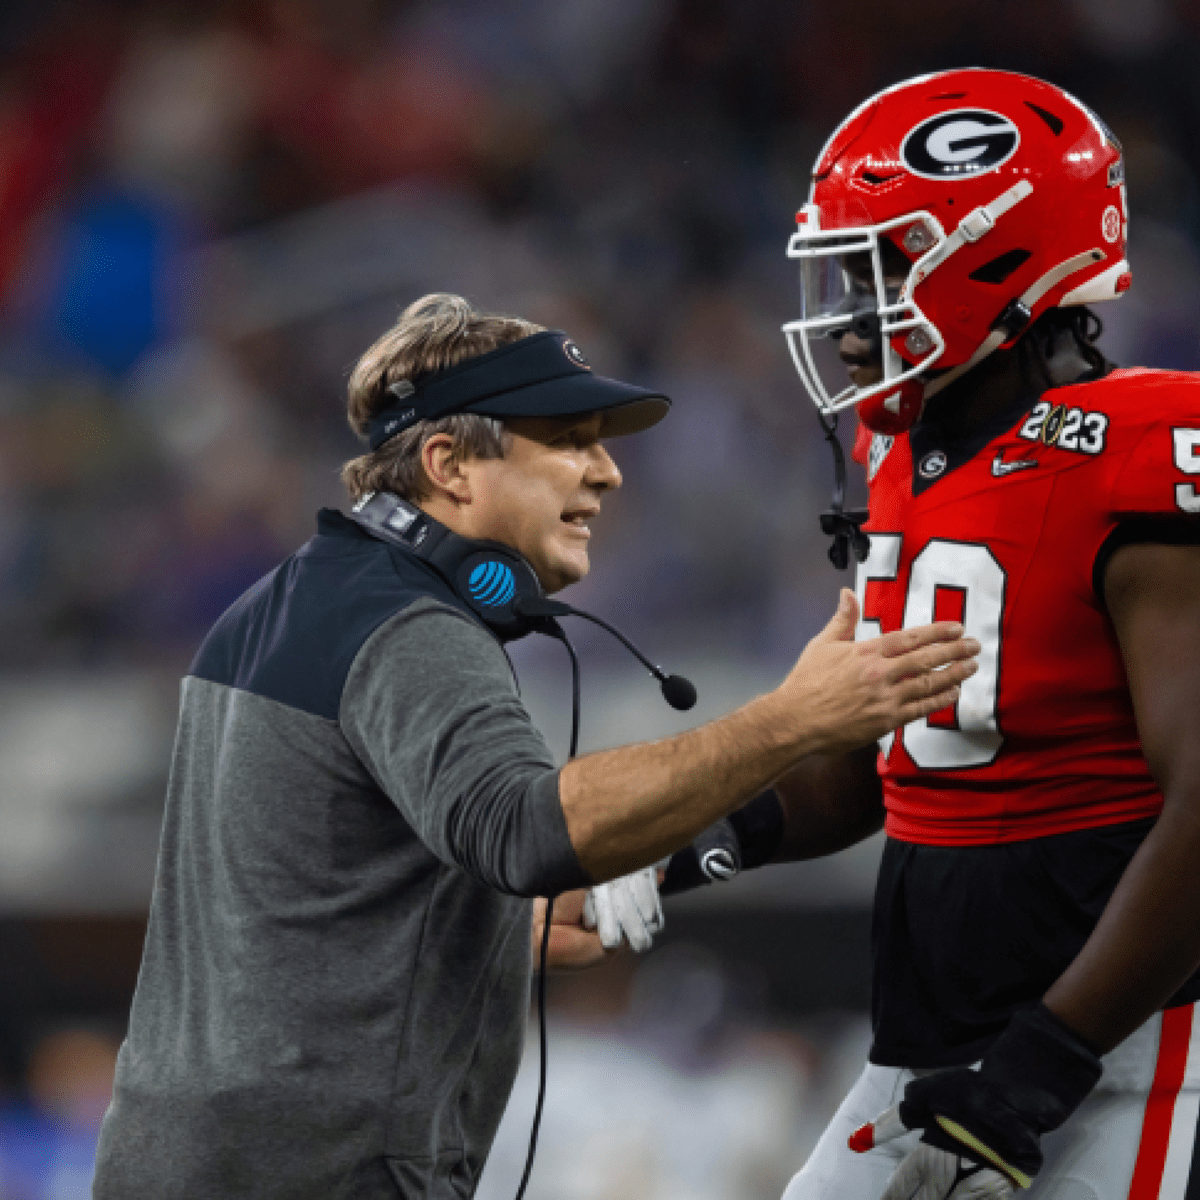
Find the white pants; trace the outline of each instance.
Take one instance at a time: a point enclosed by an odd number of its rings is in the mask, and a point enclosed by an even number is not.
[[[1034,1200],[1200,1200],[1200,1160],[1193,1169],[1200,1096],[1200,1005],[1188,1005],[1157,1014],[1105,1058],[1103,1079],[1065,1125],[1041,1139],[1045,1165],[1024,1197]],[[803,1169],[790,1181],[783,1200],[878,1200],[896,1164],[917,1145],[917,1131],[862,1155],[847,1148],[849,1134],[900,1101],[906,1086],[914,1077],[911,1070],[868,1065],[830,1123]]]

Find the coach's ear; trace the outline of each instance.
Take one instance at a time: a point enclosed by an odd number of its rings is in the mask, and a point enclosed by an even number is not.
[[[421,463],[430,486],[437,497],[455,505],[470,504],[473,499],[469,476],[463,469],[462,456],[453,438],[448,433],[438,433],[430,437],[421,448]]]
[[[815,642],[826,643],[842,641],[853,641],[859,614],[857,599],[853,591],[842,587],[837,611],[822,632],[813,639]]]

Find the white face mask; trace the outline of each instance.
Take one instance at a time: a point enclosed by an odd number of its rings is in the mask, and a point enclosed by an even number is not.
[[[894,389],[932,367],[946,349],[942,335],[911,298],[912,290],[923,276],[921,267],[934,257],[947,238],[938,220],[927,212],[910,213],[877,225],[821,231],[819,210],[811,203],[801,210],[801,229],[789,240],[788,257],[799,260],[801,276],[801,317],[782,326],[797,369],[812,400],[826,416]],[[833,341],[854,328],[856,317],[860,318],[859,335],[868,330],[880,343],[883,379],[864,388],[845,380],[845,366],[837,356]],[[903,280],[885,275],[880,237],[889,233],[918,255]],[[891,339],[903,334],[912,365],[896,352]]]

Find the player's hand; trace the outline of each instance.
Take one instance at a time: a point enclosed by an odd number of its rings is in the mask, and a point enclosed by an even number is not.
[[[605,950],[617,950],[625,940],[635,952],[642,953],[649,949],[655,936],[665,924],[659,891],[660,871],[655,867],[648,867],[590,889],[585,898],[583,910],[583,928],[595,929]]]
[[[939,622],[859,642],[853,640],[859,609],[853,593],[843,588],[838,610],[823,632],[811,640],[776,695],[788,707],[805,735],[817,739],[813,751],[841,753],[866,745],[894,729],[956,703],[960,683],[976,671],[980,645],[975,639],[963,637],[963,626],[956,622]]]
[[[582,918],[586,891],[582,889],[565,893],[556,898],[553,909],[549,944],[547,950],[547,971],[560,973],[584,970],[600,964],[609,956],[597,933],[584,926]],[[534,971],[540,970],[540,953],[545,922],[546,902],[542,897],[534,900],[532,950]]]
[[[863,1152],[912,1130],[922,1130],[922,1144],[901,1162],[885,1191],[883,1200],[963,1200],[967,1197],[994,1197],[1001,1200],[1015,1189],[1029,1187],[1042,1165],[1040,1136],[1060,1126],[1085,1098],[1102,1074],[1102,1064],[1093,1049],[1043,1005],[1018,1012],[986,1054],[978,1070],[953,1068],[916,1079],[906,1087],[903,1102],[851,1136],[850,1149]]]

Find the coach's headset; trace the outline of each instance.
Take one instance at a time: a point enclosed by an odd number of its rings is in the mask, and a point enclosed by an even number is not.
[[[579,415],[599,411],[605,414],[604,436],[616,436],[645,430],[666,415],[670,403],[665,396],[592,374],[589,364],[573,341],[560,331],[544,331],[466,361],[456,367],[387,388],[394,402],[373,416],[367,426],[372,452],[416,422],[464,412],[494,417]],[[351,518],[368,533],[428,563],[487,628],[504,643],[537,631],[563,642],[572,664],[572,715],[569,757],[574,758],[578,747],[580,708],[579,666],[575,650],[556,618],[570,614],[592,621],[620,640],[660,683],[664,699],[676,710],[692,709],[698,697],[694,685],[682,676],[666,674],[614,627],[592,615],[545,596],[533,567],[519,552],[499,542],[464,538],[399,496],[385,491],[368,494],[353,507]],[[515,1200],[522,1200],[532,1171],[546,1087],[546,963],[554,897],[549,897],[545,914],[538,985],[540,1058],[539,1087],[526,1164]]]
[[[545,596],[533,568],[519,552],[499,542],[462,537],[397,495],[384,492],[368,493],[353,509],[352,518],[369,533],[415,555],[432,566],[477,617],[503,641],[515,640],[535,631],[569,644],[555,618],[566,615],[579,616],[601,626],[621,641],[659,682],[665,699],[676,710],[692,709],[698,697],[693,683],[678,675],[667,675],[618,630],[597,617]]]

